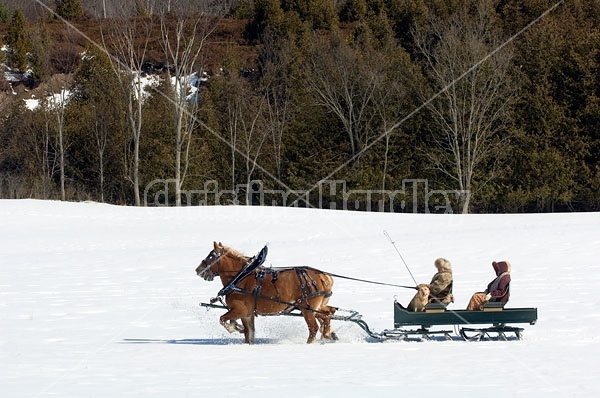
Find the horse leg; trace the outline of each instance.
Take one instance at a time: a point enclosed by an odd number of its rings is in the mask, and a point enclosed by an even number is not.
[[[236,320],[228,320],[230,321],[221,322],[221,323],[226,329],[229,333],[233,333],[237,331],[237,332],[244,333],[244,327],[241,323],[240,325]]]
[[[238,324],[235,320],[242,318],[242,314],[241,311],[234,308],[230,309],[230,310],[220,317],[220,321],[221,325],[225,327],[225,328],[230,334],[236,331],[240,332],[244,332],[243,326]]]
[[[255,333],[254,320],[254,316],[255,315],[251,314],[245,317],[241,318],[241,319],[244,329],[245,342],[248,344],[253,344],[254,340]]]
[[[319,329],[319,325],[317,322],[314,312],[310,310],[301,310],[302,314],[308,326],[309,331],[309,335],[307,341],[308,344],[312,343],[314,340]]]
[[[234,329],[240,333],[244,333],[245,329],[243,325],[244,324],[240,324],[235,321],[231,321],[234,327]]]
[[[320,316],[316,316],[316,317],[320,324],[321,339],[334,340],[338,340],[338,338],[336,334],[331,329],[331,320],[329,316],[323,315],[318,315]]]
[[[321,335],[321,339],[338,340],[337,335],[331,329],[331,316],[336,310],[336,308],[324,305],[315,316],[321,325],[320,329]]]

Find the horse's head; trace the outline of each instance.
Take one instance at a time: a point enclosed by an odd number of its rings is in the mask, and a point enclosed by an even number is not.
[[[197,275],[208,281],[212,281],[214,277],[219,275],[217,263],[221,260],[221,256],[224,256],[225,249],[221,243],[214,242],[214,247],[206,257],[202,261],[196,269]]]

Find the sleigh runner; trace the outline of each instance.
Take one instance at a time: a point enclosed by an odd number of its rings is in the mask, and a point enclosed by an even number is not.
[[[506,340],[512,333],[519,340],[522,336],[523,328],[510,326],[514,324],[527,324],[534,325],[537,320],[537,308],[504,308],[504,303],[488,302],[484,307],[483,311],[451,310],[446,309],[443,305],[429,304],[424,312],[409,312],[398,303],[394,302],[394,329],[381,332],[385,336],[393,337],[397,335],[404,337],[412,335],[421,335],[427,338],[433,335],[443,335],[449,339],[454,330],[431,330],[435,326],[458,326],[460,336],[467,340],[476,340],[495,337]],[[418,326],[420,329],[405,329],[411,326]],[[478,327],[474,325],[492,325],[488,327]]]
[[[337,308],[336,313],[329,318],[333,321],[351,322],[357,325],[371,337],[378,340],[392,340],[429,339],[440,335],[449,340],[457,333],[456,328],[459,324],[458,335],[468,341],[476,341],[486,339],[508,340],[513,335],[518,340],[522,339],[523,327],[511,326],[515,324],[525,324],[534,325],[537,320],[537,308],[484,309],[484,311],[444,310],[440,311],[435,305],[433,310],[422,312],[409,312],[398,303],[394,301],[394,329],[386,329],[381,332],[376,332],[372,330],[361,314],[356,311]],[[296,309],[289,311],[271,315],[302,317],[302,313]],[[229,309],[225,304],[199,303],[205,308]],[[453,330],[443,330],[431,329],[438,326],[453,326]],[[487,327],[473,327],[476,325],[492,325]]]

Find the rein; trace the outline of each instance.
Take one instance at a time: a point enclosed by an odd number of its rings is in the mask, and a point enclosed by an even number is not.
[[[356,281],[366,283],[379,285],[410,289],[418,290],[417,286],[410,286],[393,284],[363,279],[356,278],[337,274],[332,273],[318,270],[314,268],[310,267],[304,267],[310,269],[324,273],[337,278]],[[287,267],[281,267],[280,270],[288,269],[292,269]],[[279,268],[270,268],[276,270]]]
[[[337,278],[351,280],[366,283],[379,285],[395,287],[402,288],[413,289],[417,290],[417,287],[413,286],[409,286],[393,284],[381,282],[373,281],[362,279],[345,276],[328,272],[323,272]]]
[[[282,311],[282,313],[295,309],[317,311],[309,307],[305,308],[300,307],[294,302],[288,302],[260,294],[260,287],[257,291],[256,288],[250,291],[237,287],[237,283],[254,273],[260,266],[266,256],[266,246],[258,255],[254,257],[244,266],[239,271],[235,271],[236,274],[232,281],[221,289],[215,298],[211,299],[211,304],[218,301],[224,304],[222,298],[233,292],[253,295],[255,299],[266,299],[281,304],[287,305],[288,309]],[[378,285],[402,288],[413,289],[417,290],[417,286],[409,286],[393,284],[357,278],[321,271],[311,267],[299,267],[305,269],[309,269],[323,273],[337,278]],[[212,266],[218,262],[225,253],[222,251],[214,251],[214,254],[209,255],[211,261],[201,273],[211,272]],[[283,267],[278,270],[286,270],[295,269],[298,267]],[[326,294],[326,292],[313,292],[311,296]],[[256,266],[249,270],[248,267],[254,265]],[[277,271],[277,268],[270,269]],[[298,273],[298,278],[302,277]]]

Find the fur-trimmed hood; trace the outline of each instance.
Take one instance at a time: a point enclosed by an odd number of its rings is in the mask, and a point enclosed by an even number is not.
[[[490,301],[494,301],[507,302],[510,296],[509,289],[509,285],[511,281],[511,277],[510,273],[511,267],[510,263],[507,261],[501,261],[497,262],[493,261],[492,265],[496,273],[496,277],[493,281],[488,284],[486,291],[491,296]]]
[[[493,267],[497,276],[498,276],[505,272],[509,272],[510,274],[511,268],[511,264],[507,261],[494,262],[492,264]]]

